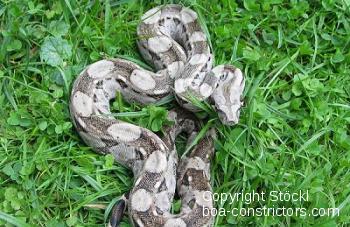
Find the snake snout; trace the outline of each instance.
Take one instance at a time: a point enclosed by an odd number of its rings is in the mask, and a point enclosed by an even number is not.
[[[237,124],[239,120],[240,112],[240,105],[239,107],[233,106],[225,108],[217,109],[219,117],[223,124],[230,126]]]

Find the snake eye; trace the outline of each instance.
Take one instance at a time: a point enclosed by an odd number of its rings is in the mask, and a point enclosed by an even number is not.
[[[229,73],[225,72],[220,76],[220,80],[226,80],[228,74]]]

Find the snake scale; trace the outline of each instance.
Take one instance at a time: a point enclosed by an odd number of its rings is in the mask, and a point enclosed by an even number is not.
[[[135,178],[134,185],[126,201],[115,206],[109,226],[118,226],[125,204],[131,221],[134,226],[186,226],[190,227],[211,226],[213,222],[213,216],[203,214],[204,209],[211,209],[213,205],[210,181],[210,160],[214,152],[213,140],[215,133],[212,128],[206,134],[188,154],[179,160],[175,146],[175,138],[181,131],[188,134],[188,144],[195,138],[200,128],[198,120],[189,112],[184,110],[196,111],[196,109],[188,100],[192,97],[202,100],[207,100],[214,104],[221,120],[224,124],[231,125],[238,122],[241,104],[241,97],[244,87],[244,80],[241,70],[229,65],[221,65],[213,68],[213,55],[196,13],[190,9],[179,5],[164,5],[149,10],[143,16],[137,30],[139,50],[145,60],[155,68],[154,72],[146,70],[131,61],[120,59],[101,60],[90,65],[79,75],[74,83],[71,95],[70,106],[71,117],[78,132],[84,141],[96,151],[103,154],[112,154],[119,163],[132,169]],[[109,101],[115,97],[118,91],[128,101],[146,105],[157,101],[169,95],[175,95],[180,107],[169,111],[168,118],[176,123],[171,126],[166,126],[163,138],[147,129],[111,117]],[[181,199],[181,212],[173,215],[170,211],[175,191]]]

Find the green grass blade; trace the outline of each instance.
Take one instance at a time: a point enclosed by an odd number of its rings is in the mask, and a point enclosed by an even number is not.
[[[30,227],[32,226],[19,219],[13,216],[8,214],[1,211],[0,212],[0,219],[6,222],[14,225],[18,227]]]

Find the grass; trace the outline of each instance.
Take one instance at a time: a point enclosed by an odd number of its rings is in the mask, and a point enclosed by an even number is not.
[[[216,193],[227,193],[260,191],[309,191],[309,202],[274,202],[271,198],[249,204],[240,201],[230,204],[217,202],[216,207],[225,209],[271,207],[305,208],[309,213],[314,208],[340,208],[339,215],[331,216],[234,216],[229,214],[216,217],[215,226],[348,226],[350,222],[350,59],[350,2],[346,0],[300,1],[265,0],[259,1],[247,0],[241,1],[181,1],[185,5],[197,11],[210,36],[217,63],[230,63],[241,68],[246,76],[245,103],[239,124],[234,127],[225,127],[214,120],[219,135],[216,145],[216,155],[212,162],[212,184]],[[68,111],[69,92],[74,78],[88,64],[104,58],[122,56],[142,63],[136,44],[136,27],[143,13],[154,6],[169,2],[157,0],[151,3],[132,1],[90,1],[62,0],[58,1],[18,0],[5,0],[0,2],[0,126],[0,226],[100,226],[105,223],[110,207],[121,194],[129,190],[132,184],[131,172],[114,162],[111,156],[104,157],[96,154],[82,142],[72,126]],[[161,128],[168,104],[144,108],[126,104],[120,99],[114,102],[113,107],[124,114],[119,116],[157,131]],[[122,226],[128,226],[126,217]]]

